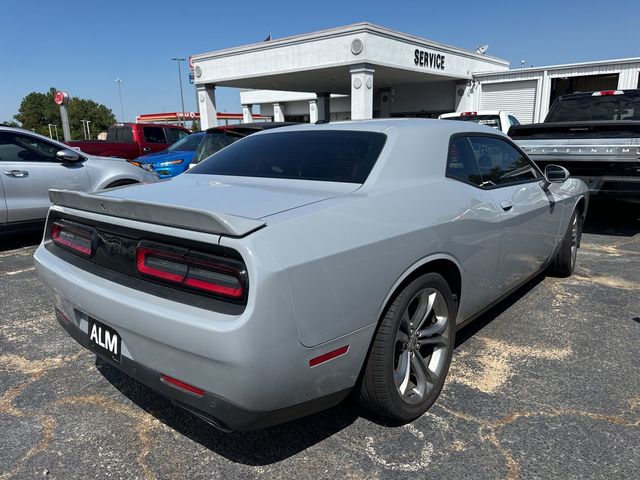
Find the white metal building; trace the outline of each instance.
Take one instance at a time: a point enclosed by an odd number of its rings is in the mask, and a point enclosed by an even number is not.
[[[560,94],[583,90],[637,88],[640,58],[547,67],[510,70],[508,61],[454,47],[366,23],[352,25],[191,56],[202,128],[217,125],[215,86],[240,87],[244,121],[251,122],[255,105],[262,115],[271,117],[276,121],[319,121],[401,116],[434,117],[445,112],[490,109],[510,110],[523,124],[544,119],[551,101]]]
[[[502,109],[511,111],[523,123],[542,122],[547,114],[550,106],[557,96],[580,91],[617,90],[640,88],[639,74],[640,70],[640,58],[630,58],[552,66],[518,69],[502,72],[489,72],[475,73],[472,87],[467,93],[463,102],[458,105],[458,110]]]

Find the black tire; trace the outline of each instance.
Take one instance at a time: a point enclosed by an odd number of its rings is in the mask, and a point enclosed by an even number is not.
[[[135,184],[139,183],[139,182],[135,180],[126,179],[124,180],[119,180],[112,183],[106,186],[105,189],[109,189],[124,186]]]
[[[568,277],[572,275],[575,269],[577,252],[580,242],[582,230],[582,218],[578,210],[575,210],[571,216],[567,230],[562,240],[559,251],[549,267],[549,271],[553,276],[562,277]]]
[[[427,273],[410,282],[394,297],[383,315],[367,359],[360,385],[359,400],[364,407],[379,415],[396,422],[407,423],[419,417],[429,409],[441,392],[451,361],[455,339],[455,306],[451,289],[442,276],[436,273]],[[422,309],[429,310],[428,304],[435,292],[431,313],[421,315]],[[422,337],[421,333],[437,330],[442,333]],[[414,320],[419,317],[424,318],[422,325],[414,325]],[[430,368],[432,363],[437,363],[434,373]],[[443,312],[446,312],[446,322],[442,322]],[[422,307],[423,298],[427,299],[427,305]],[[424,385],[421,393],[420,385],[421,377]],[[429,342],[429,344],[420,346],[420,342]],[[411,326],[406,334],[406,324]],[[419,370],[426,365],[427,370]],[[433,374],[429,383],[429,373]]]

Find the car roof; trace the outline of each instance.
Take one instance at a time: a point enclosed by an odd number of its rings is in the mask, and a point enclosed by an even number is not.
[[[387,118],[383,119],[363,120],[355,120],[316,124],[303,123],[285,127],[276,131],[266,131],[255,134],[260,135],[277,134],[283,132],[298,131],[321,130],[369,131],[385,133],[390,130],[406,131],[427,128],[431,131],[435,131],[445,135],[449,135],[462,132],[478,132],[491,133],[497,135],[503,135],[502,133],[493,128],[471,122],[443,122],[438,119],[408,118]]]

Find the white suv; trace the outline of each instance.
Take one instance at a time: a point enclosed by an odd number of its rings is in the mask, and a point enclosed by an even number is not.
[[[508,112],[503,110],[486,110],[482,111],[456,112],[439,115],[438,119],[443,119],[465,121],[469,121],[494,128],[499,130],[506,134],[512,125],[519,125],[520,123],[515,116]]]

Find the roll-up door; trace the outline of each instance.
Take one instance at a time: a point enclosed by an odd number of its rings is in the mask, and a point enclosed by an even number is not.
[[[481,110],[505,110],[511,113],[523,124],[532,123],[534,118],[534,114],[536,87],[536,80],[482,84]]]

